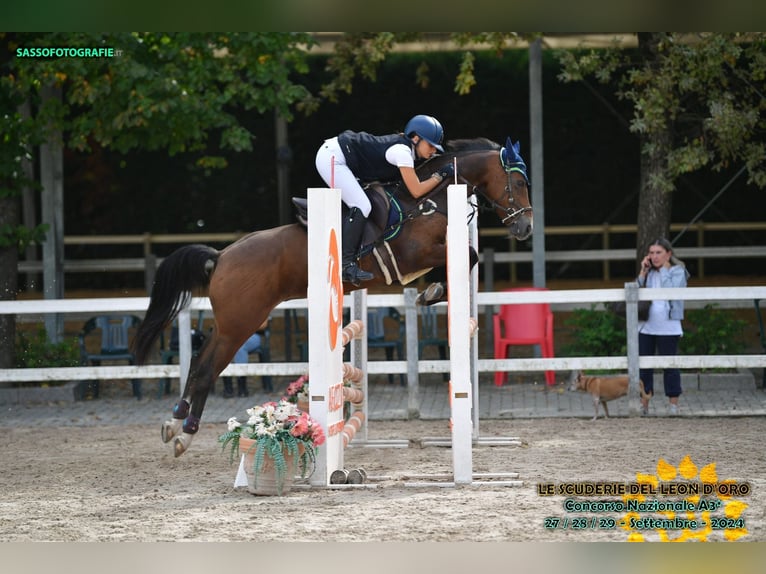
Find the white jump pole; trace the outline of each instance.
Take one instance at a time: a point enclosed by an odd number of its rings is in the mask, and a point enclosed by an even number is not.
[[[473,438],[476,442],[480,439],[479,412],[479,352],[478,337],[475,331],[470,338],[471,368],[471,378],[473,393]],[[478,263],[469,271],[470,277],[470,317],[477,321],[479,320],[478,292],[479,278],[479,267]],[[469,244],[476,252],[480,254],[478,222],[478,210],[476,210],[468,222]],[[471,195],[468,199],[468,212],[474,210],[473,206],[477,203],[476,195]]]
[[[309,401],[310,415],[325,429],[326,443],[318,448],[315,470],[310,479],[313,486],[328,486],[332,472],[343,468],[343,453],[342,432],[344,424],[343,413],[343,384],[342,361],[343,347],[341,337],[343,314],[343,287],[341,277],[341,209],[340,190],[336,188],[309,188],[308,193],[308,291],[309,377]]]
[[[351,364],[364,373],[361,383],[361,389],[364,396],[362,412],[364,417],[361,431],[358,435],[358,442],[368,442],[369,396],[367,368],[368,357],[367,334],[367,289],[354,291],[352,295],[351,320],[361,320],[365,325],[365,331],[362,336],[351,341],[350,346]]]
[[[450,368],[449,397],[451,412],[450,426],[452,435],[453,479],[455,484],[471,484],[473,479],[472,464],[472,407],[473,403],[471,347],[470,340],[473,334],[471,323],[470,286],[468,249],[469,243],[467,189],[465,184],[448,185],[447,267],[449,341],[450,351]]]

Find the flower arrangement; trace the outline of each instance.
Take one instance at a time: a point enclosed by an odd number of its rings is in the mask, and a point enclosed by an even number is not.
[[[301,375],[300,377],[288,385],[286,389],[286,394],[283,399],[295,404],[302,410],[309,410],[309,382],[308,375]],[[344,400],[344,420],[348,420],[351,414],[350,403]],[[349,381],[344,379],[343,383],[345,387],[350,387],[354,385]]]
[[[283,398],[278,402],[269,402],[247,409],[248,421],[243,424],[234,417],[230,418],[227,423],[228,431],[218,438],[223,450],[229,449],[230,463],[235,460],[240,450],[240,439],[250,439],[254,441],[253,445],[247,449],[248,454],[253,454],[253,470],[255,479],[263,471],[267,456],[272,461],[276,472],[277,486],[280,494],[288,471],[292,472],[296,469],[288,469],[286,456],[292,456],[300,468],[301,476],[305,477],[309,467],[313,468],[315,462],[316,448],[325,442],[325,435],[323,429],[309,414],[298,409],[295,404]]]

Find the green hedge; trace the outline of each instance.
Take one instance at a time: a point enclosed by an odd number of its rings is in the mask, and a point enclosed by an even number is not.
[[[686,355],[733,355],[742,354],[746,347],[744,333],[747,322],[737,318],[734,311],[720,309],[714,304],[708,304],[702,309],[686,310],[683,322],[684,334],[679,345],[679,353]],[[626,354],[626,321],[624,317],[605,310],[597,310],[594,304],[590,309],[576,309],[564,323],[575,335],[574,340],[559,351],[560,356],[620,356]]]

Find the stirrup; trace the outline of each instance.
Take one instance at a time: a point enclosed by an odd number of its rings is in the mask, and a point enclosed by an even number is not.
[[[359,286],[362,281],[367,281],[371,280],[375,277],[372,273],[362,270],[355,262],[344,265],[342,273],[342,277],[343,281],[351,283],[356,286]]]

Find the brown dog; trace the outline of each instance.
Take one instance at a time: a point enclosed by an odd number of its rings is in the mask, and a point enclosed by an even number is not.
[[[576,391],[576,390],[588,392],[592,396],[595,412],[595,414],[592,420],[596,420],[598,416],[599,403],[602,404],[605,412],[605,418],[609,418],[607,402],[621,397],[627,395],[629,386],[629,377],[624,375],[622,376],[586,376],[580,371],[574,371],[570,379],[569,391]],[[648,398],[644,391],[643,382],[639,380],[639,384],[640,394],[642,398]]]

